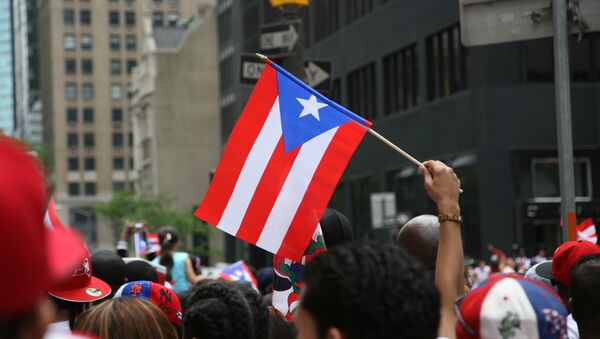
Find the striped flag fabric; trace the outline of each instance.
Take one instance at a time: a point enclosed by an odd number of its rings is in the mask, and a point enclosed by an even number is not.
[[[241,260],[237,262],[224,268],[222,272],[219,274],[219,278],[224,280],[241,282],[249,284],[254,290],[258,292],[258,288],[257,281],[254,275],[246,264]]]
[[[577,232],[578,240],[583,240],[588,241],[593,243],[597,243],[598,236],[597,235],[595,226],[592,218],[588,218],[584,220],[577,226]]]
[[[66,228],[61,222],[58,217],[56,210],[56,206],[55,203],[54,198],[51,198],[48,203],[44,218],[44,225],[49,229],[64,229]]]
[[[234,236],[274,254],[294,260],[300,260],[304,253],[333,192],[347,164],[371,123],[346,109],[312,89],[274,63],[268,61],[247,103],[230,136],[208,190],[195,213],[198,218]]]

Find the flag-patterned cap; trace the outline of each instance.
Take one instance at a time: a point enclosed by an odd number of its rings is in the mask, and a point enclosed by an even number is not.
[[[478,287],[456,301],[455,308],[458,320],[456,327],[457,338],[512,338],[543,339],[566,338],[567,329],[566,324],[567,311],[557,294],[540,283],[514,274],[497,274],[485,281]]]
[[[130,297],[136,297],[151,302],[163,311],[172,324],[179,326],[182,321],[182,309],[181,304],[176,294],[170,289],[163,285],[148,281],[137,281],[133,282],[130,282],[121,286],[113,298]]]

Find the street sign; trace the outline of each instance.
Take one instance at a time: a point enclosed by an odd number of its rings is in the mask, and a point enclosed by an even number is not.
[[[311,87],[319,91],[329,91],[332,86],[332,82],[333,66],[331,61],[305,60],[305,69],[307,84]]]
[[[380,192],[376,193],[372,193],[370,196],[371,212],[371,221],[373,229],[379,229],[385,226],[393,226],[396,222],[396,196],[394,192]]]
[[[255,54],[241,54],[240,71],[240,82],[244,84],[255,84],[260,76],[265,65],[264,63],[257,58]]]
[[[545,0],[459,0],[461,28],[461,41],[466,47],[541,38],[553,36],[553,29],[551,1]],[[571,34],[576,34],[600,30],[600,0],[570,0],[571,14],[569,18],[569,29]]]
[[[261,27],[260,43],[260,47],[262,51],[269,54],[269,56],[280,55],[294,54],[295,48],[298,44],[300,38],[301,26],[301,20],[291,20],[275,24],[265,25]]]
[[[286,5],[291,5],[308,6],[310,1],[308,0],[270,0],[271,6],[274,7],[278,7]]]

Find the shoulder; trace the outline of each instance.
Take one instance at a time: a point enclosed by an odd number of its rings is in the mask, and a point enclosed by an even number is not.
[[[176,260],[184,260],[188,258],[189,256],[189,254],[185,252],[176,252],[174,257],[175,257]]]

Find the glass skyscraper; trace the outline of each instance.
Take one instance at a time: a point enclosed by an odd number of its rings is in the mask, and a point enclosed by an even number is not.
[[[0,129],[3,133],[11,135],[14,131],[15,126],[14,101],[14,64],[12,18],[12,9],[11,0],[0,0]]]

